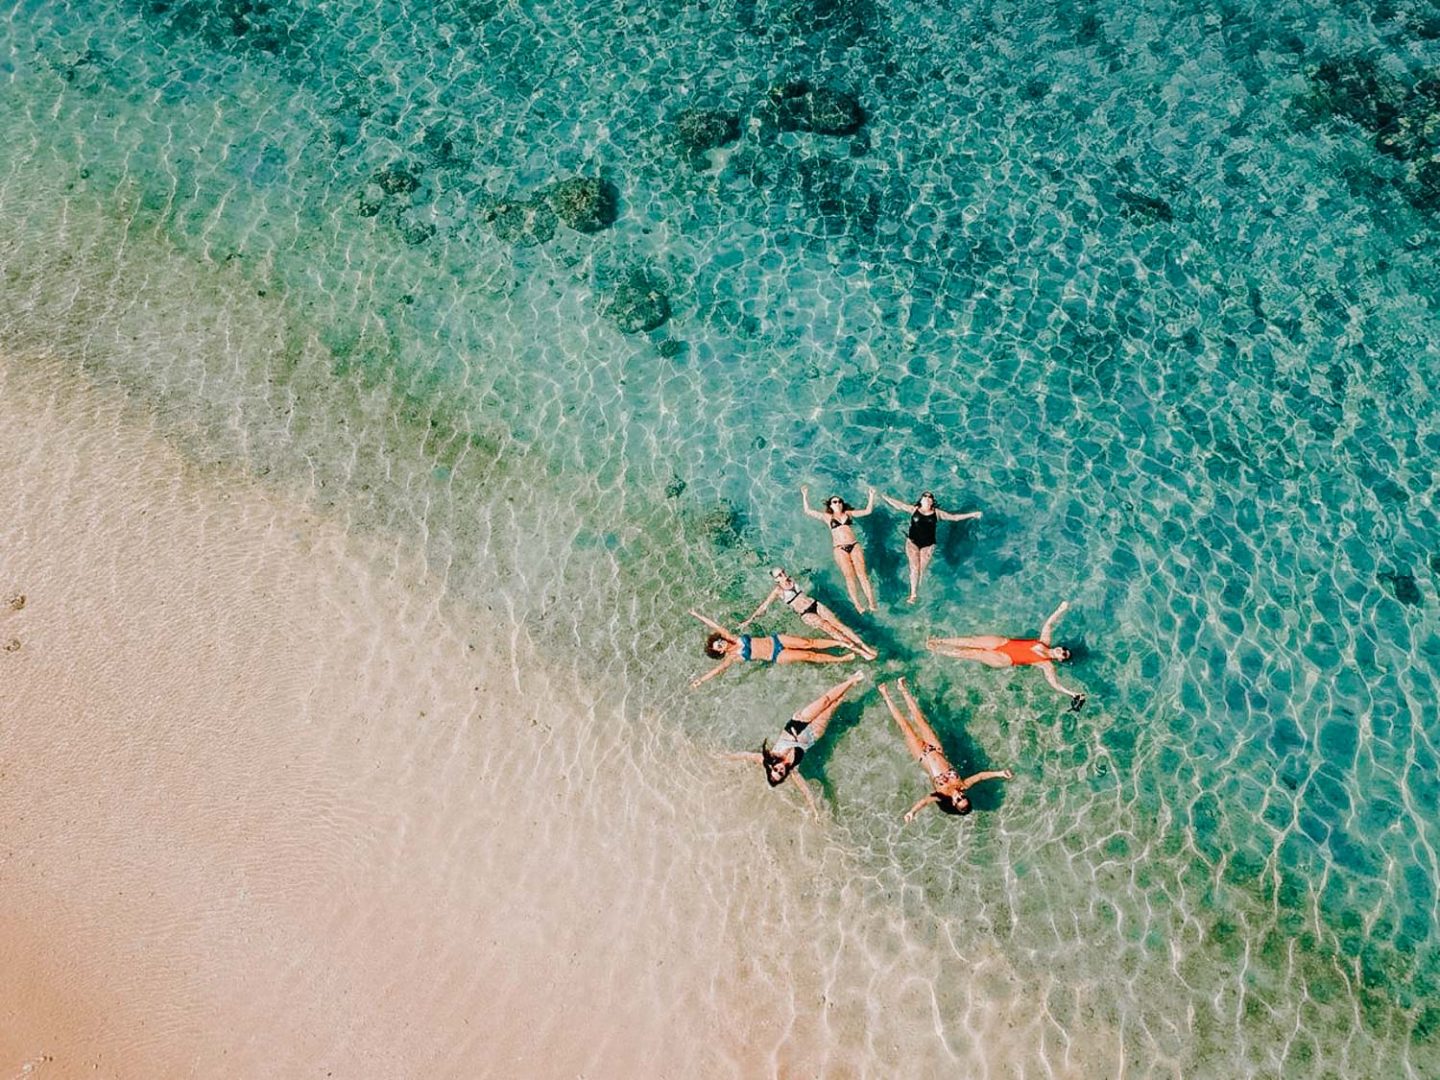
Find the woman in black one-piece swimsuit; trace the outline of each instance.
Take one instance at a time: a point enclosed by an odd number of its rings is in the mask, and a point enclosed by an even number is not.
[[[912,507],[886,494],[880,496],[894,508],[901,511],[911,510],[911,519],[907,533],[906,550],[910,573],[910,594],[907,602],[914,604],[918,599],[918,589],[933,556],[936,543],[938,520],[956,522],[981,517],[981,512],[958,514],[938,510],[933,493],[926,490]]]

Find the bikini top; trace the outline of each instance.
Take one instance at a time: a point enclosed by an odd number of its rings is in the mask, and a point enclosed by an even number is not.
[[[780,597],[783,603],[789,605],[802,594],[801,588],[796,584],[793,583],[781,591]]]
[[[853,519],[851,516],[847,515],[844,521],[832,516],[829,521],[829,525],[832,530],[844,526],[852,525]]]

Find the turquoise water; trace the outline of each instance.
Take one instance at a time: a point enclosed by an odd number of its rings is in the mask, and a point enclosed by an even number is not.
[[[907,670],[964,764],[1017,770],[972,819],[899,829],[919,779],[884,726],[847,714],[815,767],[874,904],[895,903],[938,951],[984,939],[1050,988],[1044,1004],[1062,1031],[1100,1023],[1126,1032],[1123,1061],[1145,1074],[1433,1076],[1440,1067],[1437,724],[1436,321],[1429,305],[1439,251],[1426,126],[1440,111],[1421,79],[1440,59],[1440,26],[1424,5],[1215,7],[795,2],[372,5],[148,0],[145,4],[23,3],[10,8],[0,45],[7,143],[0,149],[7,347],[54,350],[136,393],[205,454],[308,489],[363,527],[418,547],[460,595],[506,573],[519,585],[492,602],[556,653],[587,649],[633,698],[715,745],[753,745],[823,678],[748,675],[697,699],[675,690],[699,666],[687,606],[738,617],[764,593],[763,565],[782,561],[846,611],[822,527],[798,513],[798,488],[937,492],[944,506],[985,511],[978,525],[946,527],[924,603],[905,607],[899,516],[880,510],[864,530],[884,610],[865,627],[886,650],[883,671]],[[943,665],[920,652],[928,633],[1031,632],[1062,597],[1076,603],[1059,636],[1084,648],[1072,672],[1092,702],[1077,716],[1035,678]],[[867,114],[856,134],[777,131],[765,107],[771,87],[801,78],[853,94]],[[618,220],[595,233],[503,211],[571,175],[601,175],[616,193]],[[113,236],[166,245],[204,272],[147,294]],[[669,321],[650,333],[621,333],[613,303],[639,275],[668,295]],[[686,107],[732,113],[739,138],[706,155],[686,151],[674,119]],[[158,345],[232,323],[233,351],[216,359]],[[486,510],[465,477],[515,497],[514,519]],[[427,472],[388,464],[385,439],[419,447]],[[147,304],[192,311],[196,327],[144,323]],[[359,386],[382,395],[389,413],[346,414]]]

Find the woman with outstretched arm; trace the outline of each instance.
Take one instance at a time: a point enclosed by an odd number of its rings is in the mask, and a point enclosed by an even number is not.
[[[934,555],[938,520],[956,522],[981,518],[981,512],[953,513],[938,509],[932,492],[926,490],[912,506],[881,492],[881,498],[895,509],[912,513],[907,533],[906,550],[910,575],[910,594],[907,602],[914,604],[918,599],[918,589]]]
[[[861,600],[861,590],[871,610],[876,610],[875,596],[867,571],[863,549],[853,526],[854,519],[873,513],[876,492],[871,488],[866,506],[862,509],[853,508],[839,496],[833,495],[826,500],[823,511],[811,507],[808,501],[809,487],[801,485],[802,507],[806,515],[826,523],[830,529],[833,555],[843,575],[850,598],[858,611],[863,613],[866,609]]]
[[[692,688],[697,687],[722,673],[737,662],[755,662],[775,664],[804,663],[837,663],[855,660],[855,653],[846,651],[838,655],[820,650],[847,648],[847,642],[829,638],[807,638],[783,634],[755,635],[737,634],[692,609],[689,613],[713,631],[706,639],[704,649],[706,656],[721,661],[717,666],[691,682]]]
[[[829,608],[805,593],[783,568],[777,567],[769,571],[775,586],[751,615],[738,625],[742,630],[767,610],[777,598],[800,617],[803,622],[833,638],[841,640],[866,660],[874,660],[877,654],[875,649],[865,643],[858,634],[842,622]]]
[[[763,766],[767,781],[772,788],[780,784],[795,771],[805,754],[824,734],[836,710],[850,690],[866,677],[858,671],[848,679],[827,690],[823,695],[794,713],[773,745],[766,739],[759,751],[726,753],[725,757],[734,760],[755,761]],[[811,811],[819,819],[819,808],[804,778],[796,776]]]
[[[896,682],[909,713],[908,718],[898,707],[883,684],[878,688],[901,732],[912,755],[929,777],[933,791],[918,801],[903,816],[907,824],[925,807],[933,803],[943,811],[963,815],[970,814],[972,806],[966,792],[973,785],[989,779],[1013,779],[1011,770],[987,770],[961,778],[941,749],[938,738],[901,677]]]
[[[1039,665],[1050,687],[1071,698],[1071,711],[1078,711],[1087,701],[1086,695],[1061,684],[1055,671],[1055,665],[1070,659],[1072,654],[1067,648],[1050,645],[1053,629],[1070,605],[1068,601],[1063,601],[1046,621],[1037,639],[1015,639],[992,635],[967,637],[929,638],[926,648],[942,656],[978,662],[994,668]]]

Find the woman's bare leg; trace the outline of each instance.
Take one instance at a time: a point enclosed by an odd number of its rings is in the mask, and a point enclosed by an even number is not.
[[[924,748],[920,739],[907,721],[904,715],[891,698],[887,686],[881,685],[879,689],[897,725],[900,729],[905,739],[908,748],[914,758],[918,761],[923,757]]]
[[[935,552],[935,546],[933,545],[918,551],[919,559],[919,566],[914,591],[918,594],[919,587],[927,573]]]
[[[863,590],[872,611],[877,610],[876,602],[873,588],[869,578],[862,545],[857,544],[849,554],[852,566]]]
[[[816,740],[821,737],[831,718],[845,696],[864,676],[858,673],[828,690],[819,698],[805,706],[795,714],[795,718],[810,725],[814,730]]]
[[[911,715],[911,721],[917,733],[922,740],[932,746],[939,747],[940,743],[938,737],[923,714],[917,702],[911,693],[903,678],[901,678],[898,685]]]
[[[833,637],[811,638],[785,634],[776,635],[784,648],[809,650],[813,651],[834,648],[847,648],[849,643]]]
[[[918,599],[918,590],[923,572],[922,555],[920,550],[911,540],[907,539],[905,547],[909,568],[910,592],[908,602],[914,604]]]
[[[997,650],[1011,639],[994,635],[955,637],[944,638],[940,637],[933,637],[927,640],[927,647],[944,646],[948,647],[991,650]]]
[[[875,651],[854,631],[846,625],[825,605],[817,604],[816,610],[803,618],[806,623],[842,639],[849,645],[863,654],[875,655]]]
[[[928,649],[938,655],[950,658],[978,662],[990,667],[1003,668],[1012,666],[1009,656],[990,650],[932,644]]]
[[[848,554],[842,550],[838,545],[832,549],[837,564],[841,571],[853,606],[861,613],[865,610],[862,604],[853,567]]]
[[[800,663],[842,663],[852,661],[856,658],[854,652],[848,652],[836,654],[789,648],[787,646],[773,662],[780,664]]]

